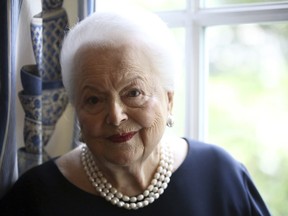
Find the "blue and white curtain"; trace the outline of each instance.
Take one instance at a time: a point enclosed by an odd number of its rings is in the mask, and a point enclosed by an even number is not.
[[[2,25],[0,29],[0,112],[0,198],[9,189],[21,174],[31,167],[42,163],[52,157],[60,155],[73,148],[73,132],[74,117],[73,109],[68,105],[68,100],[62,84],[60,67],[58,59],[64,34],[69,28],[69,24],[73,25],[80,20],[95,10],[95,0],[42,0],[5,0],[0,2],[0,17]]]

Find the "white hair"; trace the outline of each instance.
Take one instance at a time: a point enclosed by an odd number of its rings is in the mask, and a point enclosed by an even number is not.
[[[169,29],[163,21],[157,16],[155,14],[139,12],[122,14],[118,13],[104,12],[96,12],[77,24],[77,25],[70,30],[64,40],[61,52],[61,62],[63,83],[67,91],[69,97],[72,104],[74,103],[74,79],[77,68],[77,53],[81,48],[86,47],[98,48],[103,47],[119,47],[128,43],[135,40],[139,41],[143,52],[149,59],[154,70],[155,76],[159,79],[159,83],[167,91],[173,92],[175,85],[175,75],[177,64],[177,58],[175,42]]]

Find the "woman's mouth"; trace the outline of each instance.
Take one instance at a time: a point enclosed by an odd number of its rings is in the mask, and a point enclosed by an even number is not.
[[[113,141],[111,142],[119,143],[126,142],[133,138],[133,136],[138,132],[128,132],[130,133],[116,134],[109,137],[108,136],[108,140]]]

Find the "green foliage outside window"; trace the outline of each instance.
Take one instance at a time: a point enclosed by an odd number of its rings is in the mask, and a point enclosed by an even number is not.
[[[274,23],[272,24],[259,24],[213,27],[207,29],[207,39],[210,44],[210,64],[208,88],[209,113],[208,136],[210,141],[215,142],[231,152],[234,157],[245,164],[274,216],[281,216],[288,215],[287,203],[288,199],[288,141],[287,137],[288,119],[288,52],[287,31],[288,23]]]

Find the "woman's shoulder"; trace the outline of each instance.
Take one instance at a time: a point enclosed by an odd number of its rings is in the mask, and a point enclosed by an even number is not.
[[[28,182],[39,181],[39,177],[40,179],[46,176],[51,176],[58,171],[56,166],[55,161],[57,158],[52,158],[45,162],[42,162],[44,163],[32,167],[28,169],[22,174],[21,174],[16,182],[16,183],[21,182]]]
[[[242,197],[245,197],[245,183],[247,178],[250,178],[247,170],[244,165],[237,160],[227,151],[223,148],[214,144],[205,143],[200,141],[185,138],[188,144],[189,148],[187,156],[181,167],[180,166],[178,175],[186,176],[186,181],[202,182],[205,186],[206,181],[206,187],[213,187],[211,188],[212,191],[214,186],[224,191],[226,190],[230,191],[234,191],[236,187],[243,192]]]
[[[197,191],[197,194],[202,194],[201,198],[209,197],[209,199],[214,199],[215,203],[220,203],[224,206],[229,202],[231,206],[235,205],[238,210],[242,209],[246,209],[246,212],[253,212],[252,215],[270,215],[265,204],[253,182],[249,173],[245,166],[241,162],[236,159],[226,150],[220,146],[213,144],[206,143],[188,138],[184,138],[186,141],[189,147],[188,153],[186,158],[178,172],[175,173],[175,179],[180,180],[183,185],[183,180],[191,191]],[[198,195],[196,199],[201,199]],[[241,215],[239,214],[230,214],[233,215]],[[203,195],[207,192],[206,196]]]
[[[215,144],[206,143],[201,141],[199,141],[189,138],[182,138],[170,136],[168,142],[172,148],[174,155],[174,171],[182,167],[187,167],[191,168],[196,166],[196,168],[211,169],[230,169],[235,171],[237,167],[238,171],[243,171],[243,165],[238,161],[226,150],[222,147]]]
[[[183,163],[183,167],[188,167],[197,169],[202,170],[206,170],[208,174],[217,172],[217,175],[229,176],[232,175],[240,179],[245,175],[249,175],[246,167],[225,149],[222,147],[215,144],[211,144],[187,138],[184,138],[188,144],[188,148],[189,148],[187,156]]]
[[[239,164],[239,163],[227,150],[222,147],[215,144],[208,143],[191,139],[187,138],[183,138],[188,144],[189,148],[188,155],[195,158],[200,159],[216,162],[216,161],[221,162],[229,162]]]
[[[65,179],[58,164],[58,161],[62,161],[63,156],[59,156],[52,158],[47,161],[46,161],[39,165],[37,165],[28,169],[19,176],[17,180],[14,184],[10,191],[18,192],[22,191],[23,193],[28,190],[30,194],[31,191],[44,190],[49,190],[49,188],[52,188],[59,185],[61,183],[65,182]]]
[[[29,169],[21,175],[9,191],[1,198],[0,203],[0,207],[2,211],[3,215],[17,215],[10,212],[12,211],[16,211],[18,216],[19,212],[23,213],[27,206],[33,203],[37,202],[40,193],[44,190],[49,190],[52,188],[48,186],[51,185],[51,179],[55,178],[55,172],[57,176],[57,168],[53,158],[48,161]]]

